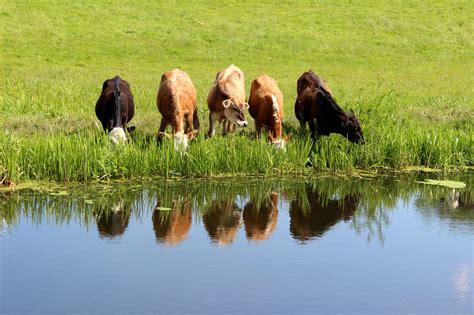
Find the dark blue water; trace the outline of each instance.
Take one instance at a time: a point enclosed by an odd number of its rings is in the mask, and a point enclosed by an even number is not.
[[[95,198],[91,191],[74,194],[75,188],[66,196],[49,192],[22,192],[2,197],[2,211],[0,300],[1,314],[118,314],[190,314],[397,314],[404,313],[427,314],[473,314],[474,210],[470,191],[400,183],[394,180],[370,183],[346,181],[314,185],[296,183],[250,181],[240,186],[198,183],[191,187],[185,183],[163,187],[108,188],[107,193]]]

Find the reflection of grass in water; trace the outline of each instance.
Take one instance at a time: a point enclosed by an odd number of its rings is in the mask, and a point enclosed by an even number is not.
[[[317,203],[325,205],[334,200],[340,200],[340,207],[345,208],[344,201],[348,196],[357,196],[357,209],[351,219],[351,226],[359,233],[367,233],[369,239],[376,237],[383,242],[383,227],[390,224],[388,211],[400,201],[407,202],[415,193],[417,202],[420,208],[431,206],[440,207],[439,202],[448,196],[449,189],[418,184],[411,178],[377,178],[356,180],[343,178],[319,178],[309,181],[278,180],[274,181],[255,178],[249,178],[244,180],[234,181],[214,181],[192,180],[113,184],[109,185],[99,184],[50,187],[41,191],[27,190],[12,192],[0,198],[0,219],[10,225],[24,219],[34,224],[39,224],[43,221],[62,225],[74,220],[83,226],[88,228],[96,222],[97,217],[110,214],[111,209],[118,204],[125,216],[129,215],[140,220],[144,214],[152,211],[158,205],[174,209],[181,213],[185,210],[185,204],[189,204],[194,214],[194,219],[199,221],[209,210],[213,203],[233,203],[240,199],[254,202],[256,210],[268,204],[271,191],[278,192],[280,199],[297,200],[303,211],[310,211],[309,191],[317,192]],[[460,191],[459,200],[462,205],[472,205],[474,198],[472,175],[464,178],[457,175],[450,178],[454,180],[464,180],[467,184],[467,188]],[[455,210],[447,210],[443,209],[429,215],[438,215],[450,220],[467,220],[474,221],[472,210],[467,215]],[[164,222],[171,219],[171,211],[160,211],[160,219]],[[59,192],[68,192],[67,197]],[[238,205],[243,209],[244,205]]]

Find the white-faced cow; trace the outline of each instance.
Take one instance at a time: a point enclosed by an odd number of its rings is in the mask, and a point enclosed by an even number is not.
[[[248,109],[248,105],[245,101],[244,75],[240,69],[234,65],[230,65],[225,69],[217,73],[216,77],[208,95],[207,102],[210,111],[209,118],[209,127],[208,136],[211,137],[215,134],[215,121],[219,122],[223,121],[223,135],[224,135],[235,130],[235,126],[246,127],[248,124],[244,116],[244,110]]]
[[[136,128],[133,127],[127,128],[127,123],[134,117],[134,102],[130,87],[127,81],[123,80],[118,76],[104,81],[101,94],[96,104],[95,110],[96,114],[102,125],[105,132],[108,133],[109,139],[116,144],[125,142],[127,140],[125,130],[126,129],[131,132]]]
[[[298,79],[297,86],[297,91],[298,95],[295,104],[295,114],[303,129],[308,122],[313,139],[314,139],[316,134],[328,136],[331,133],[337,133],[343,135],[351,142],[364,144],[364,140],[361,128],[358,119],[352,110],[349,114],[346,114],[334,99],[331,91],[324,80],[318,77],[312,70],[306,72]]]
[[[177,151],[181,152],[187,149],[188,141],[196,136],[199,128],[199,122],[197,110],[197,92],[188,74],[183,71],[178,69],[174,69],[163,74],[161,80],[157,96],[157,106],[159,111],[162,115],[162,118],[158,134],[158,141],[161,141],[166,134],[164,132],[168,124],[172,126],[174,137],[174,147]]]
[[[267,75],[261,75],[252,82],[249,100],[249,113],[255,121],[255,126],[258,137],[263,126],[268,129],[268,138],[278,149],[285,149],[285,144],[289,137],[287,136],[283,139],[282,132],[283,108],[283,96],[275,80]]]

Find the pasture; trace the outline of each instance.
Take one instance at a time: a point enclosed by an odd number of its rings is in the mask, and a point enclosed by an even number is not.
[[[161,2],[136,1],[118,4],[112,1],[78,1],[73,3],[52,1],[22,2],[5,1],[1,7],[2,66],[0,106],[0,175],[16,181],[29,180],[85,181],[97,179],[161,176],[212,177],[242,175],[304,175],[331,172],[349,173],[358,170],[380,172],[421,166],[445,170],[460,170],[474,165],[474,135],[472,6],[469,1],[422,3],[415,1],[366,1],[362,3],[347,1],[283,1],[276,4],[261,2]],[[285,153],[274,150],[264,139],[256,140],[251,116],[246,113],[250,126],[224,138],[220,136],[221,125],[213,139],[205,139],[208,123],[207,93],[217,72],[233,62],[245,73],[247,98],[253,78],[264,73],[276,79],[284,96],[284,134],[293,134]],[[310,69],[326,79],[340,107],[357,112],[367,144],[361,146],[353,145],[338,134],[322,138],[316,143],[313,168],[304,167],[311,144],[308,130],[301,132],[293,111],[298,76]],[[158,148],[156,138],[161,117],[156,107],[156,95],[162,72],[178,67],[190,75],[198,93],[198,108],[201,127],[198,138],[182,156],[175,152],[170,140]],[[135,100],[136,114],[130,124],[137,127],[127,146],[114,147],[109,144],[93,111],[104,80],[119,75],[130,83]]]

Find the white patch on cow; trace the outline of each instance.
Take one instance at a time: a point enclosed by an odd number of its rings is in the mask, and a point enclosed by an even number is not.
[[[286,145],[285,147],[286,141],[282,138],[280,138],[280,139],[272,141],[272,145],[278,150],[283,150],[281,151],[286,152]]]
[[[274,94],[271,95],[272,100],[272,104],[273,116],[275,120],[275,122],[279,121],[279,105],[277,100]]]
[[[125,143],[127,140],[125,132],[123,128],[119,127],[115,127],[109,132],[108,136],[111,142],[116,145]]]
[[[188,144],[188,139],[184,133],[182,132],[176,132],[174,136],[174,149],[178,152],[182,153],[187,150]]]
[[[238,120],[237,123],[238,126],[241,127],[246,127],[248,124],[249,123],[245,120],[242,121]]]

